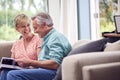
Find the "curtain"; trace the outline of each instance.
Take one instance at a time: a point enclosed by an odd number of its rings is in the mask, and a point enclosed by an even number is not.
[[[78,32],[77,17],[77,0],[49,0],[49,11],[50,15],[52,15],[54,23],[55,28],[60,32],[62,33],[67,37],[71,44],[75,43],[78,39]]]
[[[60,26],[59,27],[62,33],[65,34],[65,35],[69,40],[71,43],[72,44],[78,40],[78,31],[77,27],[78,29],[77,20],[77,0],[61,0],[61,2],[60,6],[61,4],[60,9]]]

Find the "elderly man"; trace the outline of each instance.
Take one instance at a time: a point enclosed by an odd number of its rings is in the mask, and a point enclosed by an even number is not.
[[[16,70],[12,70],[7,73],[7,80],[52,80],[54,77],[56,73],[57,68],[58,68],[62,61],[65,56],[67,56],[67,55],[71,50],[71,46],[69,42],[64,35],[63,35],[55,30],[52,26],[53,26],[53,22],[50,16],[48,15],[50,14],[43,13],[39,13],[39,14],[32,18],[33,26],[35,34],[36,33],[38,33],[39,37],[43,38],[44,41],[42,45],[41,50],[38,56],[38,60],[36,61],[37,60],[23,59],[16,59],[17,63],[18,61],[19,66],[24,67],[31,66],[34,68],[32,69],[28,69]]]

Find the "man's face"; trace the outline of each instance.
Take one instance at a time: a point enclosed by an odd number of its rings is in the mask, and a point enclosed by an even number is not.
[[[33,21],[33,26],[35,34],[36,33],[40,33],[40,27],[37,23],[37,20],[35,18]]]

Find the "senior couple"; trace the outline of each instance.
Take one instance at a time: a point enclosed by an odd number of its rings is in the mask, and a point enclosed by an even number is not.
[[[11,57],[15,59],[19,66],[24,67],[24,68],[29,67],[29,69],[14,70],[8,69],[3,69],[1,73],[1,80],[51,80],[55,77],[57,68],[58,68],[61,63],[63,59],[71,50],[71,46],[69,42],[65,36],[55,30],[55,28],[53,28],[53,22],[49,14],[45,13],[40,13],[33,17],[32,18],[32,23],[34,30],[34,32],[38,34],[40,36],[35,35],[31,32],[30,25],[30,19],[24,14],[20,14],[16,16],[14,20],[15,28],[22,36],[22,38],[14,43],[14,44],[11,50],[12,54]]]

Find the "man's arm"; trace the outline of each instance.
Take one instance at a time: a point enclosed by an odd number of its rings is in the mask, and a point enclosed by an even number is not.
[[[60,66],[53,60],[49,60],[41,61],[36,61],[34,60],[30,62],[30,65],[34,67],[39,67],[51,69],[56,69]]]
[[[19,66],[24,67],[32,66],[38,68],[38,67],[50,69],[56,69],[60,66],[53,60],[49,60],[41,61],[26,59],[16,59],[16,60],[19,65]]]

